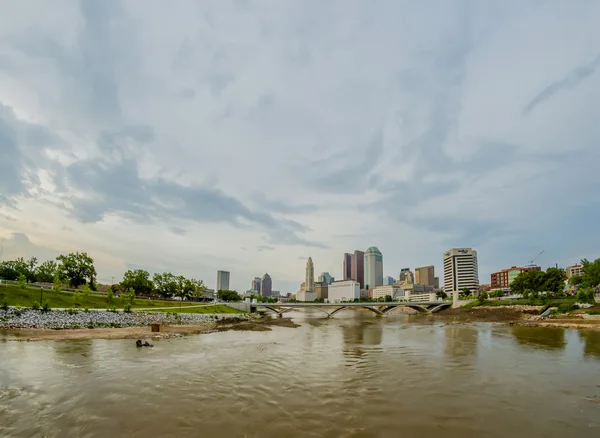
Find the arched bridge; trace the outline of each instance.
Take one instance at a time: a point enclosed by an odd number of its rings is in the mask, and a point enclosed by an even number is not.
[[[438,312],[451,306],[452,301],[433,301],[431,302],[397,302],[375,303],[275,303],[261,303],[257,302],[249,303],[250,311],[254,312],[259,308],[264,308],[281,316],[285,313],[300,308],[312,308],[325,312],[329,318],[342,311],[350,309],[366,309],[371,311],[378,316],[384,316],[392,312],[397,308],[406,307],[414,309],[421,313],[429,314]]]

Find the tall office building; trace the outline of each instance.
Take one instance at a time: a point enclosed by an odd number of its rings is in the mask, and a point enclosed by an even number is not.
[[[350,278],[356,281],[360,284],[361,289],[363,289],[365,285],[364,268],[365,253],[361,251],[356,250],[352,256],[351,265],[351,276]]]
[[[346,280],[350,279],[352,274],[351,275],[352,258],[352,254],[346,253],[344,254],[343,265],[343,279]]]
[[[305,278],[305,286],[304,290],[307,292],[315,292],[314,277],[314,267],[313,262],[311,257],[309,257],[306,265]]]
[[[222,271],[221,270],[217,271],[217,281],[216,290],[217,292],[223,290],[229,290],[230,272],[226,271]]]
[[[367,249],[364,256],[364,278],[365,288],[374,288],[383,285],[383,261],[382,254],[377,247],[372,246]]]
[[[394,278],[390,276],[386,276],[384,279],[384,286],[393,285],[395,283],[395,279]]]
[[[260,291],[261,289],[261,295],[265,297],[270,297],[272,294],[272,282],[271,278],[268,273],[265,273],[261,280]]]
[[[259,277],[255,277],[252,282],[252,286],[251,289],[259,293],[260,295],[261,291],[261,278]]]
[[[430,264],[430,266],[416,268],[415,273],[415,284],[428,285],[434,287],[435,283],[434,266]]]
[[[473,292],[477,292],[479,285],[477,252],[469,248],[453,248],[444,253],[444,291],[447,293],[460,292],[466,289]]]
[[[402,268],[399,275],[399,281],[406,281],[407,278],[406,277],[409,272],[410,274],[410,268]]]

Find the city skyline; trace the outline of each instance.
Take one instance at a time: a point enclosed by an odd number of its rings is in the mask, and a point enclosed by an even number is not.
[[[433,265],[442,282],[442,251],[464,246],[478,249],[480,281],[488,282],[492,272],[525,264],[543,249],[547,251],[537,262],[541,267],[568,266],[598,255],[600,232],[593,221],[600,213],[594,194],[600,178],[594,167],[600,157],[600,127],[595,121],[600,81],[598,2],[488,2],[444,2],[433,8],[426,2],[382,2],[378,9],[366,2],[355,2],[342,9],[330,2],[287,4],[274,8],[240,2],[212,2],[209,19],[195,3],[183,1],[176,9],[157,2],[153,7],[139,8],[130,2],[59,2],[49,14],[38,14],[42,4],[26,7],[7,1],[0,17],[0,44],[4,48],[0,71],[0,235],[5,259],[23,256],[46,260],[71,251],[85,251],[95,259],[100,282],[109,283],[129,269],[176,273],[214,285],[216,271],[224,267],[231,272],[230,288],[243,291],[254,277],[268,271],[275,290],[295,292],[307,257],[312,256],[317,268],[342,280],[341,261],[343,253],[376,245],[385,256],[384,275],[397,276],[399,268]]]

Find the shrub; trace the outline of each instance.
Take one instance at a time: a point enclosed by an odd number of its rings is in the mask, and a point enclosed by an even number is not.
[[[564,313],[571,312],[569,311],[580,309],[578,308],[580,307],[575,304],[567,303],[563,303],[559,305],[557,309],[557,313]]]
[[[45,302],[43,305],[41,310],[44,312],[49,312],[51,309],[48,303],[49,302]]]
[[[89,312],[89,308],[85,307],[84,310],[84,312],[87,312],[85,313]]]
[[[9,310],[9,306],[7,301],[4,301],[2,304],[1,309],[5,311],[5,312]]]
[[[67,312],[69,315],[73,315],[77,313],[77,310],[75,309],[69,308],[67,311]]]
[[[19,309],[16,309],[14,313],[14,316],[19,317],[23,314],[22,313]]]
[[[40,306],[38,302],[36,301],[34,301],[31,307],[32,310],[39,310]]]
[[[594,304],[595,302],[594,297],[594,293],[593,289],[590,288],[586,289],[581,288],[578,292],[576,296],[578,302]]]
[[[115,306],[110,306],[112,307],[108,307],[107,309],[109,312],[116,313],[116,311],[117,311]]]
[[[127,313],[131,313],[131,304],[128,304],[128,303],[124,305],[124,312]]]

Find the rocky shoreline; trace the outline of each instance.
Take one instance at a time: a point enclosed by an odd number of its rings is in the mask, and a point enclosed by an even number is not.
[[[130,313],[102,311],[79,311],[56,310],[45,312],[38,310],[21,310],[12,308],[5,311],[0,310],[0,330],[23,329],[52,329],[56,330],[77,329],[142,327],[154,324],[169,325],[196,325],[232,321],[249,320],[254,319],[255,315],[243,314],[176,314],[149,312],[134,312]]]

